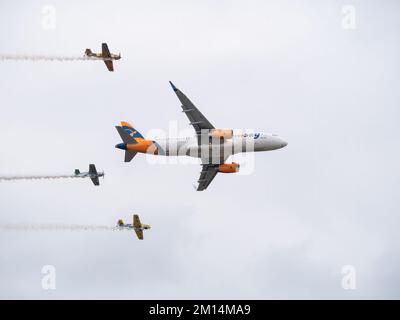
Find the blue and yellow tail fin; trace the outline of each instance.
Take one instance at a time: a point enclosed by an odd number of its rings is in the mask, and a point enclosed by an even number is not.
[[[124,130],[133,138],[136,140],[144,140],[144,138],[141,133],[134,128],[130,123],[123,121],[121,121],[121,125]]]

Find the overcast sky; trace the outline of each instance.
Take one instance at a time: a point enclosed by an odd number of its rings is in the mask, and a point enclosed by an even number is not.
[[[0,5],[0,54],[82,55],[87,47],[99,52],[102,42],[107,42],[111,51],[122,55],[111,74],[101,62],[26,62],[0,61],[1,95],[0,175],[70,173],[76,168],[85,171],[90,162],[107,173],[99,188],[87,180],[29,181],[0,182],[0,224],[42,223],[114,225],[119,218],[129,221],[133,213],[139,213],[143,222],[153,224],[142,242],[129,232],[69,231],[40,232],[0,231],[0,298],[208,298],[257,299],[280,298],[400,298],[399,173],[399,56],[400,4],[397,0],[376,1],[176,1],[2,1]],[[177,98],[167,82],[172,80],[217,128],[249,128],[278,134],[290,144],[284,149],[256,154],[254,172],[248,175],[218,175],[206,191],[197,193],[191,185],[199,178],[199,164],[152,164],[140,154],[129,164],[123,163],[123,152],[113,147],[120,139],[114,127],[121,120],[131,121],[145,135],[155,129],[167,130],[170,122],[177,122],[179,130],[191,130]],[[41,285],[43,265],[53,265],[56,270],[56,290],[44,290]],[[356,290],[342,289],[342,267],[352,265],[356,273]],[[344,5],[354,5],[356,21],[352,30],[342,12]],[[55,9],[55,20],[48,20],[46,4]]]

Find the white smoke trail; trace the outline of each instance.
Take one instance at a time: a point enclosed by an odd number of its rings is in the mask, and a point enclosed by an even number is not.
[[[0,54],[0,61],[12,60],[13,61],[76,61],[97,60],[90,57],[82,56],[66,56],[44,55],[17,55],[9,54],[11,55],[4,54]]]
[[[119,231],[120,229],[113,227],[101,225],[89,225],[67,224],[0,224],[0,231],[22,231],[26,232],[33,231]]]
[[[33,175],[29,176],[0,176],[0,182],[3,181],[25,180],[29,180],[48,179],[57,179],[76,178],[82,178],[81,176],[69,175]]]

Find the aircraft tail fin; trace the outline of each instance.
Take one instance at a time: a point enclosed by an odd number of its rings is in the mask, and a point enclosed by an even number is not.
[[[124,144],[137,144],[137,141],[125,130],[121,126],[117,126],[114,128],[116,128]]]
[[[85,54],[88,56],[92,55],[94,53],[90,50],[92,49],[89,49],[89,48],[85,50]]]
[[[80,170],[79,169],[75,169],[75,172],[74,170],[75,175],[76,175],[80,174]]]
[[[125,150],[125,156],[124,160],[125,162],[129,162],[136,156],[137,152],[135,151],[127,150],[126,145],[129,144],[137,144],[138,142],[125,130],[120,126],[116,126],[116,128],[123,142],[122,144],[115,145],[117,146],[115,147],[120,149]]]
[[[119,219],[117,223],[117,225],[121,227],[122,226],[124,225],[124,221],[121,219]]]
[[[130,123],[123,121],[121,121],[121,126],[117,126],[116,128],[122,139],[124,144],[136,144],[143,140],[145,140],[142,134],[133,127]],[[128,150],[127,151],[125,147],[125,156],[124,162],[129,162],[136,156],[137,152]],[[121,145],[117,146],[118,148],[123,149]]]
[[[142,134],[137,130],[129,123],[124,121],[121,121],[121,125],[122,127],[130,136],[136,140],[144,140],[144,138]]]

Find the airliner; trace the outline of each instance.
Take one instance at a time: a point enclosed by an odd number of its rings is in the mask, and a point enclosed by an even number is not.
[[[144,138],[140,132],[127,122],[121,120],[121,125],[116,128],[123,142],[118,144],[114,147],[125,151],[125,162],[129,162],[139,153],[168,156],[189,156],[201,159],[202,170],[198,181],[197,191],[202,191],[206,189],[218,173],[233,173],[238,172],[240,168],[240,164],[233,162],[230,163],[226,162],[229,157],[238,153],[268,151],[280,149],[286,146],[287,142],[277,135],[253,130],[244,130],[222,129],[216,128],[210,122],[189,99],[186,95],[182,92],[171,82],[170,84],[182,105],[182,110],[188,118],[195,131],[193,136],[181,138],[170,138],[150,140]]]

